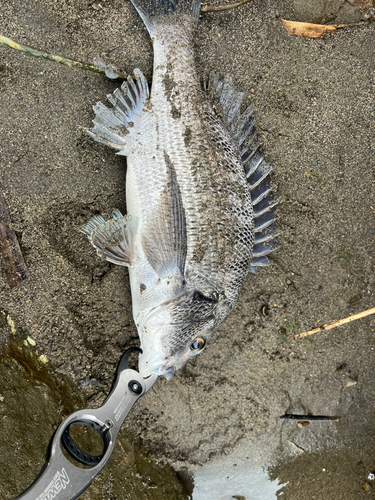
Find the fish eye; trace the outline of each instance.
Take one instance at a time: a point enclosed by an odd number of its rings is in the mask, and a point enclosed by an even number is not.
[[[196,353],[201,351],[205,346],[206,342],[206,338],[202,336],[203,337],[198,337],[192,341],[191,345],[190,346],[191,351],[195,352]]]

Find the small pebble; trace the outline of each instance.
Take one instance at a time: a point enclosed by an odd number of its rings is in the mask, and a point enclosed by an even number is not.
[[[368,482],[365,482],[363,486],[363,489],[368,493],[370,493],[372,489],[372,485]]]
[[[346,386],[348,387],[352,387],[357,385],[357,381],[352,379],[348,379]]]
[[[27,341],[31,346],[35,346],[36,345],[36,341],[32,338],[29,335],[26,340],[27,340]]]
[[[251,321],[252,322],[250,322],[245,325],[245,329],[249,332],[253,329],[255,328],[255,323]]]
[[[41,363],[46,364],[48,362],[48,358],[44,355],[41,355],[41,357],[40,355],[38,359]]]
[[[302,428],[308,427],[311,424],[307,421],[302,421],[297,423],[297,427]]]

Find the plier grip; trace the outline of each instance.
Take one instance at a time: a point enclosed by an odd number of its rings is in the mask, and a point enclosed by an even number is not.
[[[109,395],[103,405],[96,409],[87,409],[79,410],[71,414],[60,424],[53,437],[50,444],[50,454],[40,474],[31,486],[16,499],[29,500],[46,500],[52,498],[58,500],[74,500],[79,498],[87,489],[95,478],[107,463],[113,451],[117,436],[125,419],[136,401],[150,389],[157,379],[157,374],[145,379],[136,371],[128,368],[128,359],[132,352],[143,352],[138,348],[130,348],[124,353],[118,366],[115,383]],[[103,452],[99,455],[93,456],[79,448],[70,435],[70,428],[74,423],[86,426],[98,433],[103,442]],[[64,454],[62,448],[68,453],[73,460],[69,460]],[[72,462],[85,465],[87,468],[80,468]]]

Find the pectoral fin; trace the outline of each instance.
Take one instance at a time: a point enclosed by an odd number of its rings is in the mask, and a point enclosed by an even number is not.
[[[128,216],[123,216],[117,209],[113,215],[113,219],[107,221],[100,215],[93,218],[84,226],[81,228],[81,232],[87,234],[90,241],[97,251],[98,255],[113,263],[124,266],[131,266],[134,261],[135,251],[135,243],[136,223]]]
[[[147,258],[157,274],[161,278],[172,271],[178,270],[183,276],[187,250],[186,235],[186,227],[185,212],[177,179],[174,167],[166,152],[164,154],[168,177],[166,186],[160,197],[159,202],[151,218],[148,222],[143,234],[142,245]]]

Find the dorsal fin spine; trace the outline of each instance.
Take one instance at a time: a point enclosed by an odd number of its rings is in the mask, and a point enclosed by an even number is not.
[[[244,96],[243,92],[238,92],[234,87],[231,79],[228,75],[221,81],[216,75],[210,74],[204,86],[214,108],[220,110],[224,124],[237,143],[251,194],[254,213],[254,225],[255,237],[253,249],[253,257],[250,267],[251,271],[255,271],[257,267],[270,265],[266,255],[274,250],[274,238],[277,236],[274,225],[276,219],[273,210],[278,201],[273,200],[269,179],[269,175],[272,169],[265,161],[263,155],[259,150],[260,145],[257,137],[253,112],[253,105],[249,106],[241,115],[240,109]]]
[[[271,233],[269,233],[264,236],[256,236],[254,241],[254,245],[261,244],[261,243],[265,243],[273,239],[274,235]]]
[[[260,217],[266,213],[272,210],[275,206],[279,204],[279,200],[275,200],[266,207],[263,209],[257,212],[254,206],[254,219],[256,219]]]
[[[264,231],[266,229],[272,224],[275,222],[275,219],[273,218],[261,224],[257,227],[257,225],[255,225],[254,233],[255,231],[255,233]]]
[[[269,188],[258,196],[254,201],[253,199],[253,206],[257,205],[258,203],[271,193],[272,193],[272,188]]]
[[[261,182],[267,178],[269,174],[272,170],[271,166],[270,168],[266,170],[264,174],[256,181],[252,184],[250,185],[249,183],[250,190],[253,191]]]

